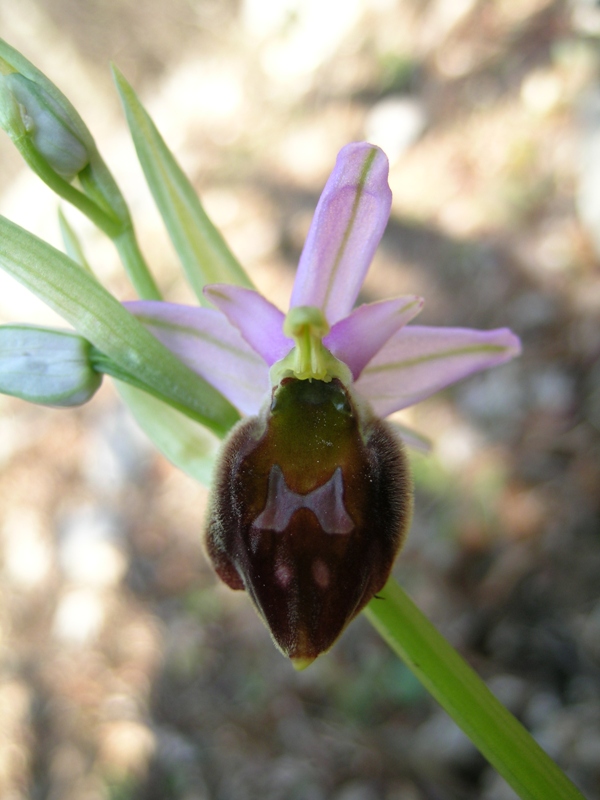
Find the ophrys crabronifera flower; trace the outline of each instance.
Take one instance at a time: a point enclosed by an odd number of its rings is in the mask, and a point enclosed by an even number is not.
[[[246,417],[226,440],[216,472],[206,536],[207,549],[218,575],[233,589],[246,589],[268,626],[278,647],[301,668],[331,646],[347,624],[385,584],[410,521],[413,494],[407,462],[398,434],[382,419],[473,373],[506,362],[520,352],[519,340],[508,328],[489,331],[408,325],[424,304],[420,297],[408,296],[353,307],[389,217],[391,205],[387,158],[381,150],[367,143],[354,143],[343,148],[318,204],[300,261],[287,316],[254,290],[228,285],[207,286],[205,293],[218,311],[151,302],[127,304],[165,344],[221,391]]]

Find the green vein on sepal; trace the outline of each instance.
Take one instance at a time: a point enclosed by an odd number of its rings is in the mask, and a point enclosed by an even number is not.
[[[225,434],[239,418],[238,412],[225,398],[197,374],[182,363],[107,291],[78,265],[62,253],[5,218],[0,217],[0,266],[22,283],[68,321],[82,335],[126,373],[221,436]]]
[[[365,368],[364,373],[372,375],[378,372],[384,372],[392,370],[405,369],[421,365],[428,362],[445,359],[469,355],[489,354],[493,355],[511,352],[512,347],[505,345],[483,344],[474,344],[436,352],[396,361],[391,361],[381,364],[370,365]]]
[[[218,231],[207,216],[190,182],[183,172],[133,90],[119,70],[113,65],[113,75],[123,105],[130,130],[145,177],[174,246],[180,258],[189,281],[200,303],[207,305],[202,289],[206,284],[224,282],[252,288],[252,283]]]
[[[335,284],[336,275],[338,271],[340,263],[343,257],[354,226],[356,222],[359,208],[364,195],[364,191],[367,178],[377,154],[377,150],[373,148],[368,151],[361,170],[349,219],[340,242],[330,274],[326,291],[323,299],[324,307],[328,303],[331,292]]]

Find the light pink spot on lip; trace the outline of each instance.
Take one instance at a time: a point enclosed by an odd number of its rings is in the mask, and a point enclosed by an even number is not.
[[[314,579],[318,586],[323,589],[327,589],[330,582],[330,571],[326,564],[320,559],[318,559],[313,562],[311,570]]]
[[[285,589],[289,584],[293,577],[293,572],[291,568],[283,564],[281,564],[275,568],[275,579],[280,586]]]

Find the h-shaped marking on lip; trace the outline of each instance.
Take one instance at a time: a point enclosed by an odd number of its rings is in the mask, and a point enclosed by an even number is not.
[[[348,534],[354,529],[354,523],[345,508],[343,500],[344,485],[341,467],[337,467],[331,477],[321,486],[305,494],[296,493],[287,486],[283,472],[276,463],[271,469],[269,477],[267,501],[264,509],[254,522],[251,527],[282,532],[286,530],[294,513],[301,508],[309,509],[314,513],[323,531],[328,534]]]

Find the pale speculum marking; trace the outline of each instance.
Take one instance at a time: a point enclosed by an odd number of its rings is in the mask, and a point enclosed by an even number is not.
[[[328,534],[348,534],[354,529],[354,523],[345,508],[343,498],[344,487],[342,471],[339,466],[325,484],[303,495],[295,492],[287,486],[284,475],[280,467],[276,464],[270,469],[267,501],[264,509],[254,522],[252,527],[267,530],[282,532],[286,530],[294,513],[298,510],[304,508],[314,513],[323,531]]]
[[[288,587],[294,576],[292,568],[284,564],[279,564],[276,568],[274,573],[277,583],[284,589]]]
[[[314,580],[321,589],[328,589],[330,582],[330,570],[322,559],[318,559],[313,562],[311,569],[311,572]]]

